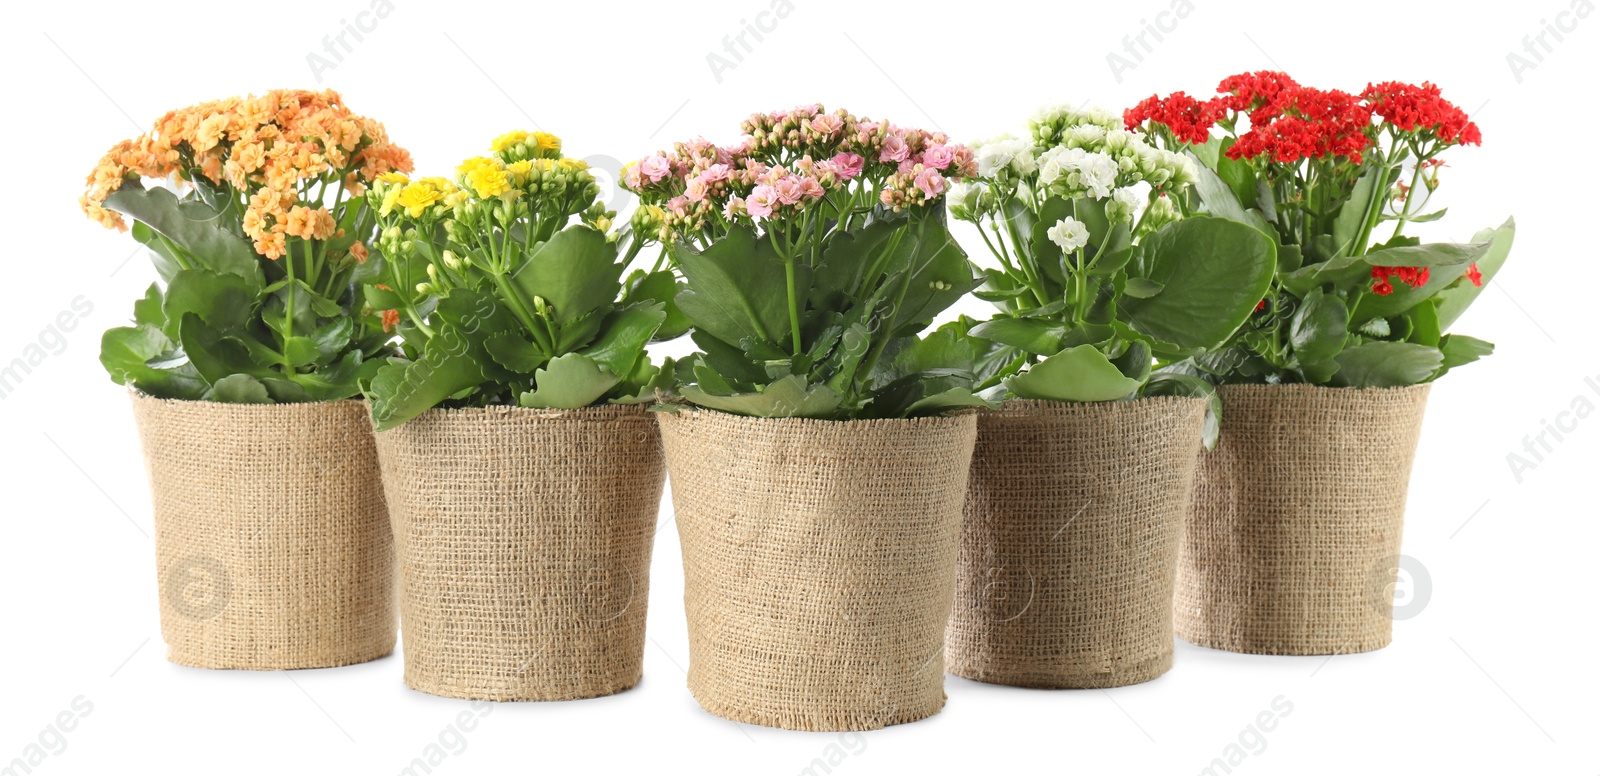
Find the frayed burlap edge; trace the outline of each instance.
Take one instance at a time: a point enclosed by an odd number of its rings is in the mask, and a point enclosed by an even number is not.
[[[197,668],[268,670],[334,667],[380,659],[394,651],[396,623],[392,546],[370,429],[362,404],[354,401],[261,405],[159,399],[134,392],[132,402],[152,494],[161,627],[169,662]]]
[[[943,708],[943,631],[952,604],[960,514],[977,422],[974,416],[863,421],[752,418],[702,410],[681,410],[660,414],[685,569],[685,604],[690,640],[689,690],[706,711],[734,721],[797,730],[869,730],[929,717]]]
[[[981,415],[966,503],[956,601],[946,638],[949,672],[973,680],[1032,688],[1107,688],[1149,681],[1171,669],[1173,659],[1172,596],[1179,540],[1201,442],[1206,405],[1201,399],[1153,397],[1134,401],[1078,404],[1016,400]]]
[[[1181,552],[1174,610],[1176,634],[1195,645],[1245,653],[1291,655],[1347,654],[1381,649],[1392,640],[1392,596],[1410,474],[1430,384],[1388,389],[1357,389],[1291,385],[1221,386],[1224,409],[1221,441],[1215,451],[1201,456],[1193,504]]]
[[[431,410],[404,425],[377,435],[401,568],[401,605],[406,685],[416,690],[446,697],[500,701],[574,700],[616,694],[641,681],[651,548],[665,477],[656,420],[643,407],[615,405],[574,410],[540,410],[506,407]]]

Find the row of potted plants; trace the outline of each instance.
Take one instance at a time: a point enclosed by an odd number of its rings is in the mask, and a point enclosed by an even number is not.
[[[163,632],[172,661],[209,668],[292,668],[360,663],[393,650],[395,568],[408,685],[433,694],[493,700],[568,699],[616,693],[639,681],[656,509],[669,472],[683,554],[692,693],[707,710],[731,719],[799,729],[862,729],[921,719],[943,707],[943,673],[1023,687],[1108,687],[1150,680],[1172,666],[1172,637],[1243,653],[1332,654],[1384,647],[1410,463],[1430,382],[1493,347],[1447,330],[1507,258],[1512,223],[1460,243],[1420,243],[1405,228],[1443,215],[1428,208],[1448,148],[1480,142],[1478,129],[1432,85],[1377,84],[1357,95],[1300,86],[1279,72],[1226,78],[1212,99],[1156,95],[1124,113],[1049,107],[1027,122],[1026,133],[973,144],[816,105],[748,117],[732,146],[697,139],[639,158],[622,175],[640,205],[625,223],[601,205],[596,178],[549,133],[509,132],[446,177],[413,177],[410,156],[331,92],[282,91],[177,110],[101,159],[81,203],[89,216],[148,245],[161,278],[135,306],[133,325],[107,331],[101,361],[132,392],[154,493]],[[991,319],[932,322],[969,292],[997,306]],[[646,346],[688,335],[697,351],[655,364]],[[961,227],[990,259],[972,260],[949,226]]]

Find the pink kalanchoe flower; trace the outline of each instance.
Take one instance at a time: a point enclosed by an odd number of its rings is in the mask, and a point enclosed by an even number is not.
[[[946,182],[944,177],[937,169],[925,168],[915,176],[914,185],[925,195],[925,199],[931,200],[944,192],[946,187]]]
[[[761,185],[756,187],[745,201],[745,208],[749,215],[754,217],[765,218],[771,215],[774,207],[779,203],[779,197],[777,191],[774,187],[767,185]]]
[[[669,200],[666,204],[666,208],[679,217],[683,217],[687,216],[689,202],[685,196],[677,196]]]
[[[709,184],[719,183],[729,179],[731,172],[729,165],[725,163],[717,163],[709,166],[701,173],[701,177]]]
[[[975,177],[977,172],[977,165],[974,153],[969,147],[962,145],[957,145],[952,152],[952,162],[953,170],[962,177]]]
[[[917,168],[921,163],[919,157],[913,156],[899,162],[896,172],[900,175],[907,176],[914,175]]]
[[[836,172],[841,179],[847,181],[852,179],[861,173],[865,161],[862,156],[852,153],[842,152],[835,155],[830,161],[836,168]]]
[[[826,195],[826,191],[821,182],[814,178],[807,177],[802,179],[802,192],[805,197],[809,199],[819,199]]]
[[[641,176],[648,177],[651,182],[658,182],[672,173],[671,161],[661,154],[656,154],[643,159],[638,166]]]
[[[746,203],[743,198],[733,197],[727,203],[724,209],[724,214],[727,219],[732,220],[747,214]]]
[[[843,124],[842,120],[831,114],[824,114],[811,119],[810,126],[813,131],[825,137],[830,137],[838,132],[843,128]]]
[[[922,163],[927,167],[939,170],[945,170],[953,160],[954,155],[948,146],[941,143],[934,143],[925,147],[922,156]]]
[[[780,202],[787,205],[797,204],[804,196],[804,189],[803,178],[795,175],[789,175],[776,182],[774,187]]]
[[[624,186],[631,190],[637,191],[641,188],[643,183],[640,171],[641,164],[636,163],[628,166],[624,174]]]
[[[689,202],[700,202],[706,199],[709,194],[710,188],[703,174],[690,179],[686,186],[685,196]]]
[[[910,154],[909,146],[901,135],[891,134],[884,138],[879,157],[880,162],[900,162],[906,160]]]

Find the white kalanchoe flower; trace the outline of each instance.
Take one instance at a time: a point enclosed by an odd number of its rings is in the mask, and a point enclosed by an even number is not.
[[[1070,253],[1084,247],[1089,241],[1090,237],[1086,225],[1070,216],[1062,219],[1047,230],[1047,237],[1065,252]]]
[[[974,221],[986,214],[992,205],[993,197],[987,186],[980,182],[961,181],[954,184],[945,195],[950,216],[959,220]]]
[[[1096,199],[1103,199],[1109,195],[1116,182],[1119,169],[1116,161],[1108,155],[1096,152],[1085,155],[1079,164],[1080,184]]]
[[[976,152],[980,177],[992,177],[1001,172],[1008,169],[1019,175],[1025,175],[1033,172],[1036,167],[1030,143],[1010,135],[1002,135],[977,145]]]
[[[1142,196],[1130,187],[1119,188],[1112,192],[1111,199],[1106,208],[1107,218],[1114,222],[1132,222],[1140,207],[1145,201]]]

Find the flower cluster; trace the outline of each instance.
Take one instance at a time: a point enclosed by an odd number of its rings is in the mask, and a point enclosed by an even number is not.
[[[623,186],[640,195],[643,205],[635,215],[634,228],[644,236],[666,242],[689,237],[715,238],[735,224],[803,218],[819,201],[830,198],[843,209],[876,204],[895,210],[926,206],[944,196],[952,180],[975,174],[978,168],[971,149],[951,143],[945,135],[852,115],[844,110],[827,111],[819,104],[751,116],[742,123],[740,142],[720,147],[700,137],[630,163],[624,168]]]
[[[225,205],[241,212],[240,226],[259,254],[274,260],[286,255],[289,239],[326,240],[337,235],[339,205],[345,195],[358,196],[366,186],[389,171],[409,172],[413,166],[408,151],[389,142],[382,123],[350,113],[337,93],[330,91],[276,90],[259,97],[227,98],[169,112],[156,122],[151,132],[120,142],[105,154],[88,178],[80,205],[87,216],[109,228],[126,229],[122,216],[104,206],[107,198],[128,180],[169,178],[218,189]],[[334,204],[322,200],[325,186],[334,188]],[[352,248],[352,255],[365,255],[361,249]]]
[[[1398,138],[1430,149],[1433,154],[1447,145],[1481,144],[1481,133],[1461,109],[1442,98],[1439,87],[1429,83],[1417,86],[1396,82],[1370,84],[1358,95],[1303,86],[1282,72],[1262,71],[1231,76],[1219,82],[1216,97],[1201,101],[1180,91],[1166,97],[1152,96],[1124,113],[1124,126],[1164,132],[1183,144],[1203,144],[1210,138],[1212,128],[1220,125],[1231,134],[1239,128],[1239,117],[1248,117],[1248,129],[1239,134],[1226,152],[1229,158],[1291,165],[1307,159],[1346,160],[1358,166],[1386,129]]]
[[[1115,222],[1134,222],[1147,197],[1134,187],[1144,183],[1158,194],[1182,190],[1197,180],[1194,163],[1185,155],[1153,147],[1141,132],[1126,130],[1117,114],[1099,109],[1080,111],[1063,105],[1041,109],[1029,122],[1029,140],[1005,135],[975,145],[979,182],[959,187],[951,196],[952,215],[963,220],[976,221],[992,213],[999,203],[993,192],[1028,192],[1035,197],[1106,200],[1108,214]]]

